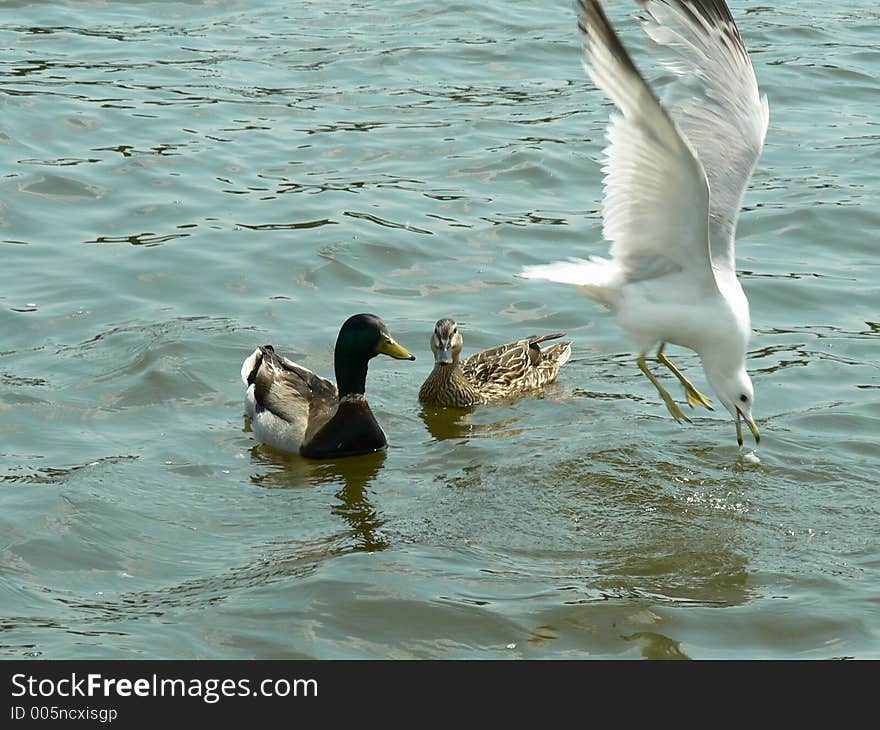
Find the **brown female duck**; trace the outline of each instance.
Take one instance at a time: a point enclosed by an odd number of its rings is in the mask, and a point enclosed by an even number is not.
[[[435,359],[434,368],[422,385],[419,394],[419,400],[425,404],[450,407],[465,407],[518,396],[537,389],[555,380],[561,368],[571,356],[571,342],[554,343],[541,349],[539,343],[563,337],[562,332],[527,338],[476,353],[461,361],[460,355],[464,341],[456,323],[450,319],[437,320],[430,342]]]

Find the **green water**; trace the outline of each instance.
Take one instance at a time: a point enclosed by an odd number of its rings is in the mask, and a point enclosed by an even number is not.
[[[759,466],[744,460],[727,415],[700,411],[688,427],[672,421],[608,313],[573,289],[514,277],[524,265],[606,252],[600,233],[601,151],[609,106],[583,73],[571,3],[288,3],[243,1],[235,3],[4,3],[0,20],[0,656],[51,658],[880,658],[880,477],[880,238],[879,13],[874,3],[730,2],[772,108],[769,136],[745,202],[736,251],[755,329],[748,358],[762,433]],[[257,447],[244,422],[239,367],[255,345],[267,343],[326,376],[332,374],[332,345],[341,321],[359,310],[378,313],[417,361],[373,360],[366,391],[391,444],[386,454],[320,464]],[[575,351],[556,384],[534,397],[454,415],[421,408],[416,394],[432,363],[427,341],[435,320],[446,315],[460,322],[467,353],[531,334],[567,330]],[[609,3],[608,10],[639,65],[661,86],[631,3]],[[695,355],[671,347],[673,360],[710,395]]]

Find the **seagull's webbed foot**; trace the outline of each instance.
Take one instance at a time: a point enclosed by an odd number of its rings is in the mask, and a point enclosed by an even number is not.
[[[663,400],[668,410],[675,420],[679,423],[683,421],[690,423],[691,421],[681,410],[673,400],[669,394],[647,367],[644,354],[638,357],[638,365],[640,369],[652,383],[655,387]]]
[[[663,364],[677,377],[684,387],[688,404],[692,407],[699,406],[705,407],[709,410],[714,410],[710,398],[699,391],[695,387],[678,369],[667,357],[663,351],[666,343],[662,343],[657,352],[658,360]]]
[[[700,406],[704,407],[709,410],[714,410],[710,399],[691,385],[689,388],[686,383],[685,388],[686,396],[688,403],[691,407]]]

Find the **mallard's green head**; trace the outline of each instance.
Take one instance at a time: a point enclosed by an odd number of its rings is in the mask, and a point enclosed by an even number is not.
[[[430,346],[435,357],[435,363],[442,365],[450,365],[457,361],[463,345],[463,339],[458,330],[456,322],[447,318],[437,320],[430,342]]]
[[[384,322],[376,315],[364,313],[351,316],[341,327],[336,344],[337,352],[341,350],[351,357],[356,358],[362,358],[368,360],[379,354],[386,354],[396,359],[411,360],[416,359],[410,352],[396,342],[389,332]]]
[[[363,313],[351,316],[341,327],[336,343],[334,357],[337,382],[340,398],[350,393],[364,393],[367,365],[368,361],[377,355],[384,354],[396,359],[405,360],[416,359],[409,351],[394,340],[383,321],[374,314]]]

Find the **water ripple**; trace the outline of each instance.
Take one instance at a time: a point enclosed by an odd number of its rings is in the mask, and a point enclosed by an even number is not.
[[[134,455],[119,455],[115,456],[104,457],[84,463],[63,467],[43,467],[21,466],[13,469],[12,473],[0,474],[0,482],[7,483],[40,484],[45,485],[66,483],[71,475],[81,470],[90,469],[106,464],[111,464],[129,460],[135,460],[141,457]]]

